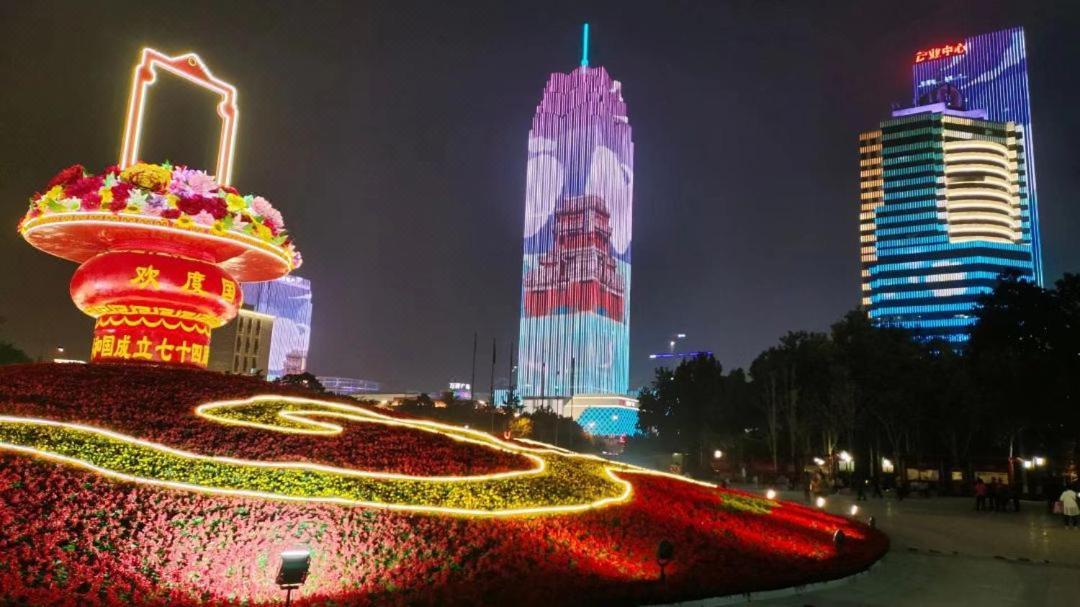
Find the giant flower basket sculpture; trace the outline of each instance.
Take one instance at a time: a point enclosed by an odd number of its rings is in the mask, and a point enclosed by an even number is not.
[[[61,171],[30,202],[30,208],[18,227],[23,238],[40,250],[81,264],[72,279],[69,291],[78,309],[96,319],[91,356],[92,361],[142,362],[203,367],[208,363],[211,331],[234,318],[241,303],[240,282],[274,280],[299,267],[301,260],[284,228],[281,214],[261,196],[243,195],[229,185],[237,122],[236,89],[212,75],[198,56],[192,53],[170,58],[152,49],[144,49],[140,63],[136,66],[120,163],[99,174],[88,174],[79,164]],[[159,68],[220,94],[218,113],[222,121],[216,177],[187,167],[136,162],[146,91],[156,80]]]

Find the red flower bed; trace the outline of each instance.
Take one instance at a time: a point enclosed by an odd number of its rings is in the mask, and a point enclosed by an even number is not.
[[[0,366],[0,413],[36,417],[99,426],[196,453],[273,461],[300,461],[426,476],[480,474],[532,468],[532,462],[516,455],[458,442],[440,435],[378,425],[327,420],[348,427],[344,433],[333,437],[274,433],[211,423],[192,414],[197,405],[216,400],[240,399],[267,393],[312,397],[311,392],[275,386],[251,377],[226,375],[208,371],[115,365],[43,365]],[[357,405],[353,399],[318,396]]]
[[[89,472],[0,450],[0,604],[221,604],[281,601],[283,593],[272,584],[280,551],[303,544],[312,551],[312,571],[295,604],[418,605],[549,604],[610,605],[672,601],[794,585],[843,576],[863,569],[883,554],[888,541],[881,533],[843,518],[784,502],[763,515],[739,505],[761,503],[740,492],[716,490],[654,475],[623,474],[635,487],[631,502],[583,514],[502,519],[425,516],[356,508],[203,495],[108,480]],[[111,427],[181,447],[265,458],[294,458],[306,447],[312,460],[392,470],[462,471],[482,461],[489,470],[517,466],[515,456],[482,450],[464,457],[472,446],[455,443],[440,447],[438,435],[406,431],[412,443],[433,445],[379,456],[373,448],[392,449],[403,438],[396,429],[372,425],[364,435],[372,450],[348,436],[365,424],[352,424],[340,438],[295,436],[305,442],[283,446],[280,434],[263,441],[258,431],[231,428],[226,436],[206,420],[183,419],[197,402],[266,393],[266,383],[196,371],[39,365],[0,369],[0,413],[47,416]],[[663,538],[674,542],[675,553],[666,584],[659,584],[654,551]],[[833,547],[832,534],[839,527],[850,539],[839,553]],[[318,445],[319,441],[340,441],[333,447]]]

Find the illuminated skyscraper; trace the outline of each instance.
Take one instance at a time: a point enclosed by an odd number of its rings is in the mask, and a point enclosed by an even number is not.
[[[1001,274],[1013,272],[1034,281],[1032,234],[1028,220],[1029,203],[1024,185],[1026,144],[1021,124],[987,120],[985,110],[964,110],[957,89],[943,92],[942,102],[896,111],[875,130],[860,135],[863,302],[871,318],[882,323],[911,329],[923,339],[939,338],[960,343],[968,339],[979,297],[992,291]]]
[[[956,90],[965,109],[985,110],[987,120],[1003,123],[1012,122],[1022,128],[1025,145],[1021,188],[1026,191],[1028,212],[1022,219],[1030,235],[1035,281],[1042,285],[1043,275],[1031,109],[1024,30],[1021,26],[990,33],[969,37],[964,40],[916,52],[913,58],[914,104],[921,105],[941,101],[942,92]]]
[[[579,394],[625,394],[628,389],[629,356],[628,352],[633,163],[631,132],[620,83],[612,79],[603,67],[589,67],[587,59],[587,25],[581,66],[569,73],[551,74],[529,131],[522,298],[520,317],[517,389],[522,398]]]
[[[312,307],[311,282],[293,274],[273,281],[257,283],[246,283],[242,284],[244,304],[257,312],[274,316],[267,376],[270,380],[285,375],[305,372],[309,348]]]
[[[992,291],[1001,274],[1012,273],[1041,284],[1042,272],[1024,33],[1022,28],[1013,28],[917,51],[913,58],[914,107],[895,111],[877,130],[860,134],[862,303],[871,317],[882,323],[907,327],[924,339],[939,338],[960,344],[968,339],[979,297]]]

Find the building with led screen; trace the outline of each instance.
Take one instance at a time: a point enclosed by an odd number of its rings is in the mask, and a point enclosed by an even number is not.
[[[580,393],[625,394],[628,388],[632,186],[633,178],[633,143],[621,86],[603,67],[589,67],[586,56],[573,72],[551,74],[533,120],[528,143],[523,279],[520,315],[517,390],[525,402],[538,397],[565,397]]]
[[[270,315],[274,317],[267,377],[271,379],[285,375],[300,373],[306,371],[309,348],[312,311],[312,298],[310,281],[295,275],[289,275],[277,280],[257,283],[246,283],[242,284],[244,303],[257,312]]]
[[[913,84],[915,105],[924,105],[937,99],[943,90],[957,90],[965,108],[985,110],[987,120],[998,122],[1012,122],[1022,128],[1025,142],[1024,151],[1025,188],[1028,200],[1029,216],[1024,218],[1030,232],[1035,280],[1040,285],[1043,281],[1043,269],[1040,240],[1036,170],[1027,66],[1027,55],[1023,28],[1018,27],[975,36],[915,52],[913,59]]]
[[[1015,272],[1033,281],[1034,272],[1028,198],[1024,186],[1025,142],[1020,124],[987,120],[984,110],[964,110],[954,88],[948,101],[894,111],[891,118],[880,123],[880,129],[860,134],[863,304],[872,318],[884,324],[908,328],[924,339],[940,338],[953,342],[966,342],[980,296],[992,291],[1001,274]]]

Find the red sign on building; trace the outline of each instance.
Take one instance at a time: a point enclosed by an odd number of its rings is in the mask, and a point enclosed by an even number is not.
[[[918,51],[915,54],[914,63],[919,63],[958,55],[962,55],[966,53],[966,42],[959,42],[954,44],[948,44],[941,46]]]

